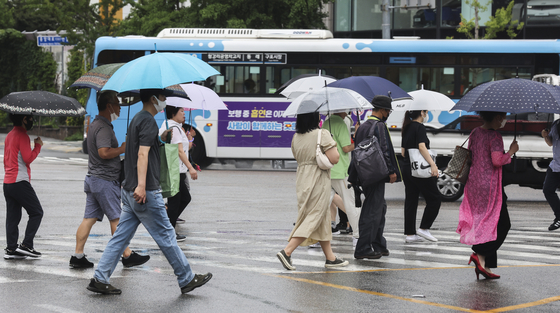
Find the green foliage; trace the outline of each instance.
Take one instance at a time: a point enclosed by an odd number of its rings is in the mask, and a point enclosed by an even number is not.
[[[89,96],[90,89],[86,88],[77,89],[68,87],[86,72],[85,68],[90,68],[90,64],[85,65],[84,55],[84,51],[75,48],[70,51],[70,60],[67,65],[68,75],[68,81],[66,82],[67,94],[70,97],[77,99],[81,105],[85,107]],[[76,126],[83,125],[84,117],[69,117],[65,119],[65,124],[71,126]]]
[[[83,141],[84,139],[83,134],[81,132],[77,132],[72,135],[65,138],[64,140],[67,141]]]
[[[506,31],[510,38],[515,38],[517,35],[516,31],[520,31],[523,27],[525,23],[521,23],[517,20],[512,20],[512,10],[515,2],[512,0],[506,8],[500,8],[496,11],[495,16],[491,16],[489,20],[485,24],[485,34],[483,39],[491,39],[496,38],[498,33],[501,32]],[[489,6],[482,6],[478,0],[473,0],[471,1],[466,1],[466,4],[471,5],[475,10],[475,17],[468,21],[461,15],[461,22],[456,31],[463,34],[470,39],[478,39],[478,22],[480,19],[478,15],[479,12],[483,12],[487,10]]]
[[[13,8],[9,5],[8,0],[0,0],[0,29],[12,28],[14,26],[15,22],[14,17],[13,19],[14,12],[14,8]]]
[[[13,13],[13,17],[15,22],[13,27],[20,31],[26,30],[27,31],[32,31],[36,30],[40,31],[45,30],[56,30],[59,24],[56,17],[59,10],[60,2],[59,0],[10,0],[9,3]]]

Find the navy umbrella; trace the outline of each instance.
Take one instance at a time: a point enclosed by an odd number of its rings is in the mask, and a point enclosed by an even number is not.
[[[371,102],[376,95],[382,95],[391,97],[393,100],[412,99],[412,97],[401,88],[390,81],[380,77],[372,76],[353,76],[351,77],[345,78],[331,83],[326,86],[331,87],[346,88],[357,92],[370,102]]]
[[[477,111],[489,111],[504,112],[516,114],[521,113],[560,113],[560,88],[540,82],[517,78],[502,80],[489,82],[479,85],[467,93],[451,110]]]

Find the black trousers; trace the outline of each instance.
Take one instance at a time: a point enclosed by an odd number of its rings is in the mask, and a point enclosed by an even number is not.
[[[553,211],[556,219],[560,219],[560,199],[556,192],[557,188],[560,187],[560,172],[553,172],[548,166],[546,175],[543,186],[543,192],[546,199]]]
[[[383,236],[387,207],[386,202],[384,197],[385,193],[385,182],[383,181],[363,187],[365,198],[363,203],[359,221],[359,238],[355,250],[354,257],[371,254],[373,251],[377,251],[381,252],[387,250],[386,240]]]
[[[168,209],[167,211],[168,217],[173,227],[177,226],[176,225],[177,219],[179,217],[191,200],[191,196],[186,184],[185,179],[186,181],[186,174],[181,172],[180,177],[180,190],[175,196],[168,198]]]
[[[437,177],[425,178],[412,177],[410,168],[403,168],[402,173],[405,186],[404,220],[404,231],[405,235],[412,235],[416,234],[416,218],[420,193],[422,193],[426,203],[419,229],[430,229],[438,215],[442,200],[441,199],[441,195],[437,187]]]
[[[476,253],[485,256],[485,266],[489,268],[497,268],[497,251],[501,246],[505,240],[511,226],[509,214],[507,208],[507,197],[503,188],[502,189],[502,205],[498,222],[497,227],[497,236],[496,240],[481,244],[473,245],[472,250]]]
[[[14,250],[18,248],[19,226],[22,216],[22,207],[25,209],[29,217],[25,232],[25,236],[22,244],[29,248],[34,248],[33,240],[40,226],[43,215],[43,209],[34,190],[29,182],[25,181],[21,181],[16,183],[8,184],[3,184],[3,190],[6,202],[6,233],[7,249]]]

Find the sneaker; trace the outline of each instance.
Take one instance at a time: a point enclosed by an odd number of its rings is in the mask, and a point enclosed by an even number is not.
[[[336,228],[331,227],[332,232],[333,236],[335,234],[340,234],[340,231]]]
[[[559,219],[555,219],[554,221],[548,228],[549,231],[552,231],[557,229],[560,228],[560,221]]]
[[[183,287],[181,287],[181,291],[183,295],[195,289],[196,288],[200,287],[207,283],[212,277],[212,273],[207,273],[205,274],[195,274],[194,278],[188,284]]]
[[[91,268],[95,265],[86,258],[85,254],[82,258],[77,258],[76,256],[72,256],[70,260],[69,265],[72,268]]]
[[[134,250],[127,259],[123,257],[122,256],[121,261],[124,267],[130,267],[144,264],[145,263],[150,259],[150,255],[141,255],[137,254]]]
[[[431,235],[430,231],[427,228],[426,230],[422,229],[419,228],[416,233],[417,233],[418,236],[422,237],[427,240],[434,242],[436,242],[438,241],[435,237]]]
[[[343,223],[339,222],[336,226],[337,229],[342,231],[346,230],[347,226],[346,227],[346,223]]]
[[[21,253],[16,250],[11,250],[6,248],[4,251],[5,251],[4,259],[23,259],[27,258],[27,255]]]
[[[286,254],[284,250],[282,250],[276,254],[278,258],[281,262],[285,269],[289,270],[293,270],[297,269],[292,265],[291,257]]]
[[[87,290],[89,290],[93,292],[104,294],[121,294],[122,292],[121,290],[116,288],[112,285],[99,282],[96,278],[91,278],[89,286],[88,284]]]
[[[186,240],[186,236],[182,235],[176,234],[176,238],[177,242],[185,241]]]
[[[20,244],[16,250],[18,252],[25,255],[32,257],[41,257],[42,255],[41,253],[37,251],[32,248],[29,248],[25,246],[22,244]]]
[[[321,246],[319,242],[316,242],[316,243],[309,245],[308,248],[321,248]]]
[[[415,234],[416,235],[412,235],[406,236],[405,241],[405,243],[412,243],[419,242],[423,242],[424,240],[423,238]]]
[[[334,261],[326,260],[325,266],[326,268],[343,267],[348,265],[349,263],[349,262],[342,259],[339,259],[337,256]]]
[[[177,218],[176,223],[179,224],[184,224],[185,222],[186,221],[180,218]]]

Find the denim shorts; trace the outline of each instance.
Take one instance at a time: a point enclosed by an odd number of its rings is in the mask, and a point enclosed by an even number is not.
[[[87,194],[84,218],[97,218],[98,221],[102,221],[105,214],[110,221],[120,218],[121,212],[121,189],[120,184],[116,181],[109,181],[93,176],[86,176],[84,183],[84,192]]]

